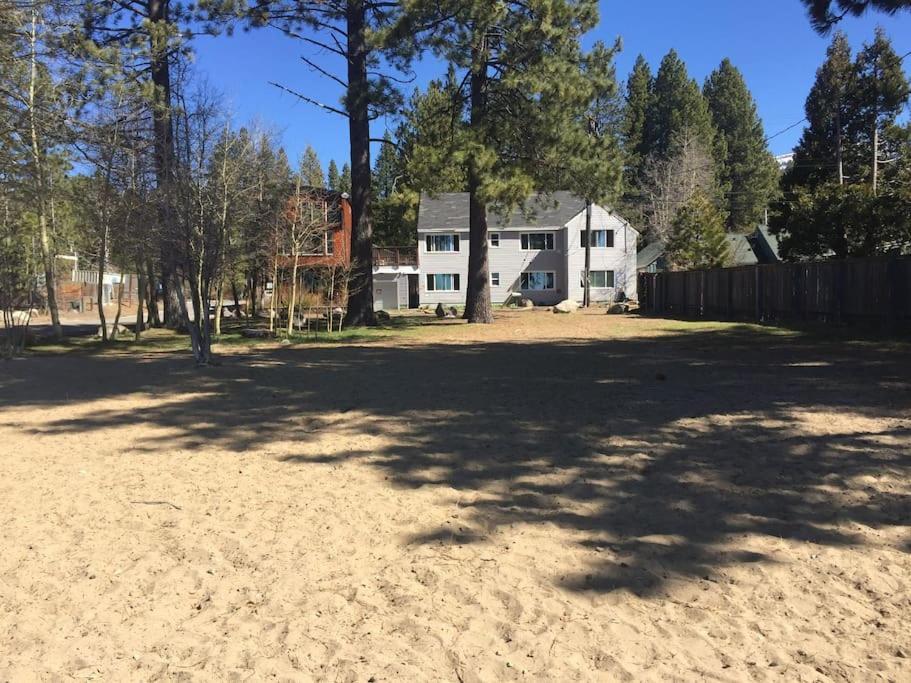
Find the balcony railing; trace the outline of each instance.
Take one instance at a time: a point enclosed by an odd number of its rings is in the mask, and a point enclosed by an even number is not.
[[[376,267],[386,267],[417,266],[417,246],[410,247],[374,247],[373,252],[373,265]]]

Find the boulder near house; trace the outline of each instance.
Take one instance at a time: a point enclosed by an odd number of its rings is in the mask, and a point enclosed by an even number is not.
[[[489,265],[492,303],[505,303],[519,295],[539,305],[552,305],[566,299],[582,301],[585,254],[585,201],[567,192],[558,192],[551,195],[530,197],[526,212],[515,210],[506,220],[492,211],[489,215]],[[449,193],[433,197],[422,195],[418,218],[418,294],[421,305],[461,305],[465,303],[469,241],[469,197],[467,193]],[[635,298],[637,283],[637,231],[625,220],[607,208],[593,204],[591,226],[591,299],[596,302],[611,302],[622,296]]]

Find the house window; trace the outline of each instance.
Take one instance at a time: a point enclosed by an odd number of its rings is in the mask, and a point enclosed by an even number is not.
[[[591,230],[592,240],[591,248],[610,248],[614,247],[614,230]],[[581,247],[586,248],[587,239],[585,230],[581,230]]]
[[[326,233],[308,235],[304,242],[301,255],[310,256],[321,256],[326,254]]]
[[[590,273],[590,284],[592,288],[610,288],[614,287],[614,271],[610,270],[592,270]],[[585,283],[585,272],[584,269],[581,273],[580,278],[581,285],[584,289]]]
[[[554,250],[554,233],[545,233],[521,233],[521,250]]]
[[[494,286],[499,286],[500,284],[500,273],[498,272],[492,272],[491,275],[491,285]]]
[[[326,244],[326,254],[331,256],[334,252],[334,234],[330,231],[325,234]]]
[[[427,291],[431,291],[452,292],[460,290],[460,274],[426,274]]]
[[[555,287],[555,272],[550,272],[539,271],[535,272],[522,272],[521,279],[520,285],[522,290],[553,290]]]
[[[426,235],[426,252],[459,252],[459,238],[457,234],[443,234],[441,235]]]
[[[500,245],[500,234],[496,232],[492,232],[489,236],[490,247],[494,248],[498,248]]]

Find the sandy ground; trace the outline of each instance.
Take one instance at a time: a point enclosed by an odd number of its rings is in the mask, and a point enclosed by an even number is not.
[[[743,329],[606,316],[516,312],[483,329],[448,320],[419,330],[412,337],[367,345],[257,349],[225,355],[221,366],[197,371],[186,354],[69,354],[0,363],[0,680],[324,680],[328,681],[677,680],[911,680],[911,354],[907,346],[814,340]]]

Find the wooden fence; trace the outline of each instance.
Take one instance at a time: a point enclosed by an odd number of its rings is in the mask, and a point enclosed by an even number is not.
[[[911,325],[911,257],[875,257],[800,263],[781,263],[707,270],[639,274],[638,292],[642,313],[689,318],[739,320],[767,322],[811,321]]]

